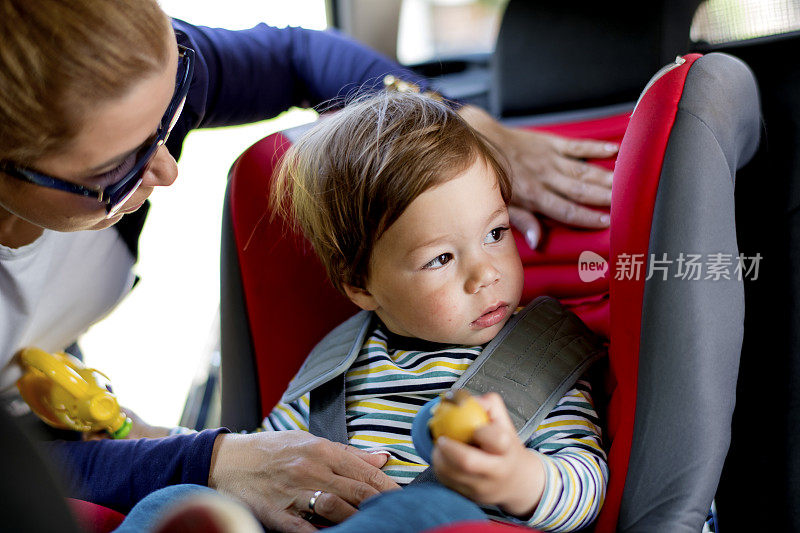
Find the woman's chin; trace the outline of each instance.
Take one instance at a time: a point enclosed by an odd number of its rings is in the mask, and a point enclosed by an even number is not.
[[[120,212],[108,218],[104,218],[100,220],[95,224],[87,229],[92,230],[98,230],[107,228],[112,226],[121,220],[126,213]]]

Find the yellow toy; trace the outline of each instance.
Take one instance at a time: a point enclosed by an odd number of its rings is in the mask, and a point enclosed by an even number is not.
[[[52,354],[37,348],[25,348],[20,353],[19,358],[26,373],[17,381],[17,386],[23,399],[42,420],[53,427],[84,432],[105,431],[115,439],[121,439],[128,435],[132,423],[130,418],[121,410],[116,398],[111,392],[109,378],[96,369],[88,368],[77,358],[62,352]]]

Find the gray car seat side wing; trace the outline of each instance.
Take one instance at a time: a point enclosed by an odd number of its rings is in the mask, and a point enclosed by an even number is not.
[[[744,319],[744,298],[742,282],[736,269],[739,261],[734,215],[734,172],[751,158],[758,145],[760,129],[759,97],[753,75],[743,62],[723,54],[710,54],[696,60],[689,71],[665,153],[655,205],[647,261],[667,259],[667,273],[657,272],[645,283],[641,325],[637,399],[633,440],[618,526],[618,531],[662,531],[694,533],[700,530],[714,496],[729,443]],[[675,262],[682,254],[700,254],[703,265],[728,261],[727,277],[718,277],[704,268],[698,279],[682,279]]]

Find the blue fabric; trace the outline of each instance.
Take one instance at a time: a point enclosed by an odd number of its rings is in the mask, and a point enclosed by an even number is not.
[[[68,496],[92,502],[126,513],[133,505],[152,491],[173,484],[185,483],[207,485],[214,440],[227,429],[215,429],[189,435],[179,435],[157,439],[78,441],[55,441],[42,444],[50,453],[53,462],[63,470],[68,481]]]
[[[117,533],[144,533],[151,532],[163,517],[183,501],[192,497],[200,495],[215,495],[220,498],[224,497],[214,490],[204,486],[189,484],[181,484],[164,488],[153,492],[139,502],[131,511],[117,529],[113,531]]]
[[[473,502],[453,491],[435,483],[422,483],[408,486],[403,489],[383,493],[363,502],[358,513],[340,524],[324,530],[333,533],[361,533],[367,531],[371,533],[410,533],[423,531],[454,522],[469,521],[486,521],[488,516]]]
[[[376,52],[334,31],[317,31],[298,28],[275,28],[262,23],[250,29],[237,31],[196,26],[174,19],[173,24],[179,43],[196,50],[196,61],[192,84],[185,108],[166,146],[177,160],[185,136],[191,129],[247,123],[271,118],[293,106],[310,107],[366,89],[381,89],[383,78],[387,73],[418,84],[424,89],[429,87],[427,81]]]
[[[464,497],[440,485],[431,483],[409,486],[402,490],[387,492],[369,499],[362,504],[358,513],[340,524],[325,529],[325,531],[339,533],[362,533],[366,531],[373,533],[413,533],[460,521],[487,521],[486,516],[477,505]],[[114,533],[146,533],[152,531],[162,518],[182,502],[194,496],[207,495],[228,499],[212,489],[197,485],[174,485],[154,492],[143,499],[134,507]]]

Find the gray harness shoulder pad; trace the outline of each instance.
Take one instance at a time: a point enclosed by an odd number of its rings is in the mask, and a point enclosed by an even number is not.
[[[296,375],[290,383],[280,401],[287,403],[297,400],[306,393],[343,373],[350,367],[357,356],[371,328],[373,312],[361,311],[338,326],[327,335],[314,347]]]
[[[455,383],[452,389],[463,388],[476,395],[492,391],[498,393],[503,399],[521,440],[527,441],[558,402],[590,365],[606,353],[602,342],[575,314],[567,310],[556,300],[550,297],[539,297],[512,318]]]
[[[484,349],[475,361],[453,386],[478,394],[494,391],[502,396],[521,439],[526,442],[563,396],[592,363],[606,354],[602,342],[578,317],[551,297],[539,297],[510,319],[501,331]],[[315,435],[339,442],[348,443],[344,407],[344,374],[355,359],[373,323],[371,313],[361,312],[335,329],[314,348],[284,396],[283,401],[292,401],[311,391],[310,431]]]

